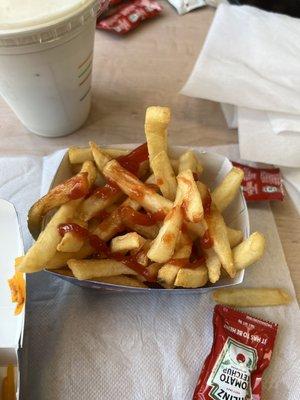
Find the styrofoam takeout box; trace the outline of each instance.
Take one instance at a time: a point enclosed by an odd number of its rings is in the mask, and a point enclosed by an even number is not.
[[[14,206],[6,200],[0,199],[0,290],[0,387],[3,378],[6,373],[6,366],[11,365],[18,366],[18,350],[22,345],[23,334],[25,314],[24,307],[22,312],[18,316],[14,315],[15,304],[11,303],[11,295],[8,283],[8,279],[14,275],[14,262],[15,258],[23,254],[23,244],[19,228],[18,219]],[[15,367],[16,397],[18,400],[19,392],[19,370]]]
[[[182,293],[202,293],[212,289],[240,284],[243,280],[244,274],[243,270],[237,273],[235,279],[225,278],[221,278],[217,283],[208,285],[202,288],[192,289],[168,289],[146,288],[138,288],[111,284],[90,280],[85,280],[81,281],[76,278],[62,275],[53,270],[48,272],[56,276],[73,284],[93,289],[123,292],[151,292],[155,290],[162,292],[179,294]],[[221,155],[204,151],[196,147],[192,149],[205,169],[200,179],[212,189],[218,184],[231,169],[232,165],[229,159]],[[249,237],[250,233],[249,219],[247,206],[241,189],[232,203],[225,211],[223,215],[227,225],[236,229],[240,229],[243,233],[245,238]],[[69,161],[68,153],[66,153],[60,164],[53,180],[50,189],[67,179],[73,176],[72,167]],[[190,148],[179,146],[171,146],[169,149],[170,157],[177,158],[184,152]],[[115,147],[119,148],[132,149],[138,146],[135,144],[127,144],[125,145],[116,145]]]

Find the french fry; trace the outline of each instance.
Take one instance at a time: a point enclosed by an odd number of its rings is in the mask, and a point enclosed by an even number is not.
[[[167,107],[152,106],[147,108],[146,112],[145,121],[145,135],[146,135],[150,164],[155,156],[162,151],[167,151],[167,127],[170,121],[170,109]]]
[[[70,253],[62,252],[56,252],[53,257],[46,262],[44,266],[44,268],[46,268],[50,270],[58,269],[66,266],[68,261],[71,259],[75,259],[75,258],[79,260],[83,259],[89,256],[95,252],[95,250],[88,243],[84,243],[80,250],[76,252],[73,253],[69,252]]]
[[[156,179],[156,183],[164,197],[172,201],[174,201],[176,193],[177,185],[176,178],[167,153],[163,150],[154,156],[151,161],[151,168]]]
[[[93,161],[94,159],[91,148],[82,148],[74,146],[73,146],[68,149],[69,160],[71,164],[79,164],[84,162],[85,161]],[[131,151],[129,150],[122,149],[108,148],[103,148],[106,154],[113,158],[116,158],[120,156],[126,155]]]
[[[190,170],[194,174],[199,175],[203,172],[203,168],[193,152],[194,151],[187,151],[180,156],[179,161],[178,173],[185,172],[183,171]]]
[[[250,237],[245,240],[235,247],[234,247],[232,251],[234,264],[236,269],[239,270],[246,268],[260,259],[263,255],[265,248],[265,239],[262,234],[258,232],[254,232]]]
[[[100,282],[112,284],[120,286],[127,286],[139,288],[148,288],[144,283],[135,278],[124,275],[115,275],[117,276],[112,276],[97,278],[93,278],[93,280],[100,281]]]
[[[181,233],[176,246],[175,252],[173,256],[173,260],[177,260],[179,261],[177,265],[173,263],[167,263],[160,268],[158,274],[158,279],[159,284],[165,288],[173,288],[174,284],[177,274],[181,267],[180,262],[182,260],[189,259],[191,254],[192,248],[192,241],[185,235]]]
[[[89,142],[93,157],[99,171],[102,172],[104,167],[112,158],[106,152],[93,142]]]
[[[64,234],[64,235],[61,239],[61,240],[57,246],[57,251],[62,252],[78,252],[81,248],[85,240],[85,238],[79,235],[74,232],[68,232]],[[73,218],[72,223],[75,223],[83,228],[87,229],[87,224],[83,221],[76,218],[77,219]]]
[[[150,260],[160,263],[163,263],[169,260],[172,256],[174,252],[177,239],[182,222],[183,218],[181,207],[181,204],[175,205],[165,218],[162,227],[161,227],[157,236],[153,241],[147,255]]]
[[[178,187],[180,188],[183,198],[183,207],[185,211],[185,215],[187,220],[194,223],[199,223],[203,218],[204,213],[203,208],[201,197],[194,179],[193,174],[191,170],[186,170],[180,173],[177,177]]]
[[[212,284],[216,282],[220,279],[221,273],[221,263],[218,256],[212,248],[205,250],[206,260],[205,262],[207,267],[209,280]]]
[[[149,259],[147,255],[148,252],[150,248],[152,241],[150,240],[146,240],[143,246],[139,249],[133,250],[131,251],[131,255],[134,255],[138,263],[146,267],[147,266],[148,266],[150,260]]]
[[[90,188],[93,183],[94,171],[89,161],[88,165],[84,163],[82,167],[81,172],[57,186],[51,190],[34,204],[29,211],[28,216],[28,226],[30,231],[34,238],[37,238],[41,230],[42,219],[49,211],[70,201],[70,199],[82,198],[88,194]]]
[[[62,252],[78,252],[81,248],[84,242],[84,239],[75,233],[71,232],[67,232],[62,238],[58,245],[57,246],[57,251]]]
[[[235,247],[243,241],[243,232],[240,230],[233,229],[227,226],[226,228],[227,232],[227,234],[230,245],[231,248]]]
[[[69,148],[68,151],[69,160],[71,164],[77,164],[82,163],[85,161],[92,161],[94,160],[91,149],[89,148],[81,148],[74,146],[73,146]]]
[[[220,212],[224,211],[227,207],[232,201],[238,192],[240,188],[242,181],[244,177],[244,172],[239,168],[233,167],[229,173],[225,177],[219,185],[214,189],[212,193],[212,197],[213,201],[219,210]]]
[[[124,193],[134,200],[147,210],[151,212],[163,212],[167,213],[172,207],[172,202],[156,193],[152,188],[147,187],[147,185],[121,166],[116,160],[112,160],[106,164],[103,170],[104,175],[116,183]]]
[[[136,249],[140,249],[142,246],[146,241],[142,236],[135,232],[131,232],[124,235],[115,237],[111,241],[111,250],[114,254],[114,252],[119,252],[126,253],[132,250]]]
[[[61,239],[58,229],[58,225],[72,219],[75,213],[77,207],[81,200],[73,200],[61,206],[44,229],[40,234],[37,240],[28,251],[22,260],[22,261],[17,267],[17,271],[29,273],[39,271],[43,269],[48,261],[55,255],[57,246]]]
[[[147,239],[155,239],[157,236],[159,231],[159,227],[158,224],[153,225],[149,226],[140,225],[129,222],[131,221],[123,220],[124,225],[128,228],[136,232],[143,237]]]
[[[265,307],[270,306],[285,305],[289,304],[293,300],[290,296],[285,290],[277,288],[223,288],[217,290],[213,292],[212,296],[213,300],[219,303],[224,304],[229,306],[240,307]]]
[[[207,283],[208,279],[208,274],[206,266],[200,266],[196,268],[181,268],[178,272],[174,285],[176,286],[174,287],[192,288],[196,288],[204,286]]]
[[[78,217],[84,221],[88,221],[98,214],[101,211],[105,209],[119,201],[125,198],[124,197],[123,193],[117,190],[114,193],[113,189],[111,195],[107,196],[107,197],[96,194],[98,193],[93,194],[84,200],[81,205],[78,211]]]
[[[221,214],[215,206],[212,206],[210,214],[207,220],[209,231],[209,233],[213,240],[213,247],[220,260],[223,267],[232,279],[236,273],[236,269],[233,262],[233,258],[232,253],[227,235],[227,231],[225,223],[223,218]]]
[[[93,161],[85,161],[82,165],[81,171],[79,172],[86,173],[87,173],[88,182],[89,184],[89,188],[91,188],[95,182],[97,177],[97,170]]]
[[[99,278],[125,274],[128,275],[136,275],[136,272],[126,266],[121,262],[111,259],[94,259],[82,260],[70,259],[67,264],[72,271],[75,277],[80,280],[85,280],[95,278]]]

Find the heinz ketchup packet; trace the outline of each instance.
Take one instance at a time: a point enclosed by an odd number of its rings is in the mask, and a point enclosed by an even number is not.
[[[277,332],[278,325],[273,323],[264,321],[225,306],[217,305],[214,310],[214,340],[211,351],[205,362],[202,370],[194,393],[193,400],[260,400],[262,388],[262,376],[264,371],[269,365]]]
[[[241,164],[236,162],[232,162],[233,165],[243,170],[244,172],[244,178],[242,182],[242,187],[245,199],[248,201],[262,201],[283,200],[284,196],[284,192],[280,170],[277,168],[261,168],[253,167]]]
[[[96,27],[105,30],[114,32],[118,34],[125,34],[134,29],[143,21],[155,17],[162,11],[162,7],[154,0],[134,0],[129,2],[126,2],[113,9],[107,18],[100,19],[97,23]],[[111,4],[117,4],[116,0]]]

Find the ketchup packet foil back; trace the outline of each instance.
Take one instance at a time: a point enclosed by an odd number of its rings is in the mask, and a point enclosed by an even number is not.
[[[152,18],[156,16],[162,11],[162,7],[154,0],[134,0],[120,5],[114,10],[111,11],[110,15],[106,18],[100,19],[97,23],[96,28],[114,32],[118,34],[125,34],[134,29],[141,24],[142,21]]]
[[[244,172],[244,178],[242,182],[242,187],[244,196],[247,201],[262,201],[283,200],[284,196],[284,192],[283,187],[281,174],[279,168],[261,168],[253,167],[241,164],[236,162],[232,162],[233,165],[243,170]]]
[[[261,400],[262,382],[262,375],[265,369],[269,366],[276,336],[278,325],[273,323],[267,322],[230,308],[221,305],[217,305],[214,310],[214,340],[211,351],[205,362],[194,393],[193,400]]]

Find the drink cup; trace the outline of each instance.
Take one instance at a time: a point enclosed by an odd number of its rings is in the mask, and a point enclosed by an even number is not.
[[[98,0],[45,0],[41,1],[33,0],[24,2],[20,0],[0,0],[6,3],[6,14],[0,16],[0,93],[24,125],[31,131],[41,136],[56,137],[67,135],[78,129],[85,121],[89,113],[91,102],[91,81],[93,58],[93,50],[96,18],[100,7],[104,8],[104,0],[101,5]]]

